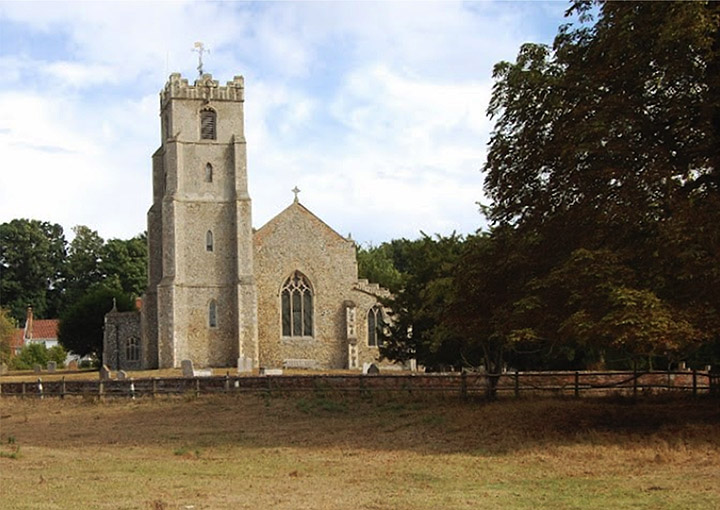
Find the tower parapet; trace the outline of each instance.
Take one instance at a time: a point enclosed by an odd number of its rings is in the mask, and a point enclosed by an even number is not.
[[[218,81],[213,79],[211,74],[204,74],[190,86],[188,79],[182,78],[181,73],[174,73],[170,75],[164,89],[161,92],[161,108],[164,108],[171,99],[198,99],[208,101],[244,101],[244,78],[241,76],[235,76],[232,81],[227,82],[226,86],[220,86]]]

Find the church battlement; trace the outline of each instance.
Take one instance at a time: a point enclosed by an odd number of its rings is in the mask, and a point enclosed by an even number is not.
[[[244,78],[241,76],[235,76],[232,81],[227,82],[226,86],[219,86],[219,82],[213,79],[211,74],[204,74],[195,81],[193,85],[190,85],[188,79],[182,78],[181,73],[172,73],[169,78],[164,88],[161,92],[161,108],[164,108],[171,99],[198,99],[206,101],[244,101]]]

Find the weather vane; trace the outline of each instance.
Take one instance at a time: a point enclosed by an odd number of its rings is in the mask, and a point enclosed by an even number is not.
[[[204,43],[198,41],[194,43],[194,47],[191,51],[198,53],[198,64],[197,69],[200,77],[203,75],[203,60],[202,60],[204,52],[210,53],[210,50],[205,48]]]

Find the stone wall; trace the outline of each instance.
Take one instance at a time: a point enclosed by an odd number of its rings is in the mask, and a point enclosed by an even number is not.
[[[122,312],[112,311],[105,316],[105,322],[103,342],[103,364],[114,370],[139,370],[144,368],[142,356],[143,350],[141,328],[141,317],[139,311]],[[133,349],[129,348],[131,342],[135,342],[137,350],[133,356]]]
[[[348,339],[346,307],[356,306],[357,343],[360,355],[359,366],[365,361],[374,361],[377,357],[377,348],[368,348],[366,342],[361,345],[367,336],[366,312],[378,301],[368,288],[360,288],[357,276],[357,266],[354,242],[339,235],[302,205],[296,201],[257,231],[254,237],[255,253],[255,278],[258,290],[258,340],[261,366],[280,367],[288,364],[288,360],[305,360],[319,368],[348,368]],[[313,336],[287,337],[282,335],[281,290],[284,282],[298,270],[311,284],[313,295]]]

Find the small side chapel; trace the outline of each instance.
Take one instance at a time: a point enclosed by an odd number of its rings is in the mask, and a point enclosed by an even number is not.
[[[359,278],[354,241],[340,235],[299,202],[297,187],[293,203],[256,231],[251,224],[251,203],[248,187],[244,125],[244,79],[239,75],[222,87],[210,74],[202,74],[192,85],[179,74],[172,74],[160,95],[161,145],[152,157],[153,202],[148,212],[149,281],[140,312],[108,312],[105,321],[103,363],[112,369],[128,370],[179,367],[188,358],[196,367],[281,368],[360,369],[364,363],[379,362],[378,331],[385,315],[378,298],[389,296],[387,290]]]

